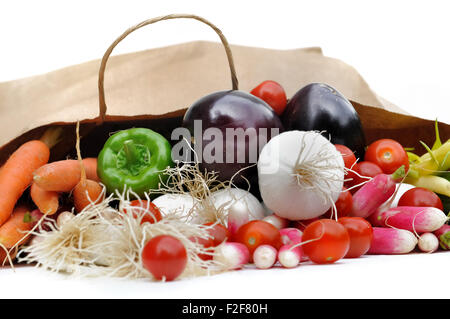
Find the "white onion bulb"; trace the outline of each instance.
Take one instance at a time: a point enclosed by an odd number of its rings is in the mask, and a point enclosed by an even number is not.
[[[187,194],[165,194],[158,197],[152,201],[159,209],[163,215],[167,215],[175,213],[183,217],[188,217],[191,211],[194,206],[194,201],[193,197]]]
[[[211,197],[215,207],[218,209],[222,206],[222,208],[225,214],[231,214],[234,210],[238,211],[241,216],[243,211],[248,213],[248,220],[260,219],[264,218],[267,212],[262,204],[254,195],[247,191],[242,189],[236,188],[227,188],[216,191],[211,196]]]
[[[323,214],[334,205],[343,187],[344,174],[344,163],[341,155],[330,141],[317,132],[309,131],[288,131],[280,134],[271,139],[262,149],[258,162],[258,173],[260,192],[265,205],[279,216],[291,220],[302,220],[317,217]]]

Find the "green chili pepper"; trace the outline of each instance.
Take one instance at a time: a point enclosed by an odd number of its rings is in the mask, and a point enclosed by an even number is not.
[[[120,131],[109,137],[100,153],[98,157],[98,167],[97,171],[100,179],[110,193],[116,190],[123,191],[125,187],[132,190],[140,196],[152,189],[157,189],[160,181],[166,179],[162,172],[164,169],[173,164],[171,157],[171,145],[163,136],[147,128],[133,128],[126,130]]]

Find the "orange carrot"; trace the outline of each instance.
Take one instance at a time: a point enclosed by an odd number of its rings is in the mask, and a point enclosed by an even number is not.
[[[81,170],[80,165],[77,160],[62,160],[58,161],[52,162],[41,167],[34,172],[34,182],[43,189],[48,191],[67,192],[71,191],[79,182],[81,177]],[[90,178],[94,180],[98,179],[96,171],[97,167],[96,163],[98,159],[92,158],[94,159],[86,159],[86,173]]]
[[[62,160],[49,163],[41,167],[34,172],[33,180],[37,185],[43,189],[48,191],[69,192],[74,188],[79,181],[81,172],[80,168],[76,160]]]
[[[48,162],[50,154],[49,148],[44,142],[37,140],[33,140],[23,144],[11,155],[2,168],[0,172],[0,225],[6,222],[11,215],[18,200],[29,186],[33,179],[33,172],[40,167]]]
[[[33,201],[40,211],[44,214],[51,215],[57,212],[59,205],[59,193],[57,192],[44,190],[35,183],[32,183],[30,190],[30,194]]]
[[[92,180],[98,182],[100,182],[100,180],[97,174],[97,158],[91,157],[93,158],[86,158],[82,159],[82,161],[86,171],[86,175],[87,179]]]
[[[33,224],[28,208],[24,206],[17,206],[14,210],[10,217],[0,228],[0,243],[3,247],[10,248],[26,243],[29,238],[30,238],[30,234],[25,233],[33,228]]]
[[[80,143],[79,126],[79,122],[77,122],[76,131],[77,140],[76,141],[76,148],[78,160],[78,164],[81,172],[80,177],[80,181],[75,187],[73,191],[73,195],[75,210],[78,212],[80,212],[91,203],[99,203],[102,199],[103,187],[96,181],[87,178],[87,167],[84,161],[81,156]]]
[[[78,212],[80,212],[92,202],[95,203],[99,203],[103,199],[101,196],[103,191],[103,187],[97,182],[87,179],[79,182],[73,191],[73,197],[75,209]]]

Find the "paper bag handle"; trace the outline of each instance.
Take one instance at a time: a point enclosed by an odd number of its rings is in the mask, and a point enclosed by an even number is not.
[[[209,21],[201,17],[190,14],[169,14],[171,15],[162,16],[146,20],[128,29],[112,43],[106,51],[101,61],[98,80],[99,98],[99,116],[98,120],[99,124],[103,123],[106,116],[107,108],[105,100],[104,85],[104,75],[107,61],[110,55],[117,44],[134,31],[140,28],[160,21],[167,20],[184,18],[197,20],[211,27],[217,34],[220,38],[226,53],[231,74],[232,88],[237,91],[238,87],[238,82],[231,50],[228,41],[219,29]]]

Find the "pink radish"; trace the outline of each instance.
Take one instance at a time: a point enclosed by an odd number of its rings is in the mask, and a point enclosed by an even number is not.
[[[281,229],[280,230],[281,237],[283,244],[299,243],[300,241],[301,243],[302,233],[303,235],[302,231],[296,228],[283,228]]]
[[[227,221],[227,227],[230,233],[230,237],[232,238],[240,227],[248,222],[249,222],[249,215],[248,210],[242,202],[237,202],[232,205],[232,209],[230,209],[228,214]]]
[[[295,246],[295,244],[286,244],[288,245],[284,245],[279,249],[278,254],[278,260],[283,267],[287,268],[291,268],[295,267],[299,264],[302,259],[302,255],[303,255],[301,248],[300,247],[302,246]]]
[[[301,242],[303,233],[300,229],[296,228],[284,228],[280,230],[281,238],[284,245],[295,244],[297,244]],[[301,252],[301,260],[299,261],[304,261],[308,260],[308,257],[304,254],[301,246],[298,246]]]
[[[233,242],[225,242],[216,247],[214,257],[212,258],[225,266],[227,270],[239,269],[249,262],[250,258],[250,254],[248,248],[244,244]]]
[[[411,232],[407,230],[402,229],[398,229],[386,227],[373,227],[373,236],[372,240],[371,245],[367,254],[405,254],[411,252],[416,246],[418,241],[415,235]]]
[[[439,240],[441,248],[445,250],[449,250],[450,248],[450,225],[446,224],[435,231],[434,232],[434,233],[437,237]]]
[[[253,254],[253,261],[256,267],[260,269],[267,269],[272,267],[275,263],[277,259],[277,251],[273,246],[269,245],[261,245],[256,248],[256,249]]]
[[[280,217],[275,214],[273,214],[263,218],[263,220],[273,225],[277,228],[280,229],[284,228],[288,226],[289,222],[287,219]]]
[[[369,219],[373,226],[378,226],[380,227],[389,226],[397,228],[404,229],[417,233],[432,232],[440,228],[447,221],[447,217],[440,209],[433,207],[398,206],[398,207],[391,208],[383,212],[377,212],[369,217]]]
[[[428,233],[424,233],[419,237],[418,242],[418,247],[421,251],[429,253],[431,253],[437,250],[439,246],[439,239],[432,233],[426,232]]]
[[[403,177],[405,173],[404,166],[401,166],[398,170],[391,175],[385,174],[380,174],[374,177],[353,194],[353,204],[351,216],[366,218],[372,214],[395,193],[396,187],[396,181],[399,177]]]

